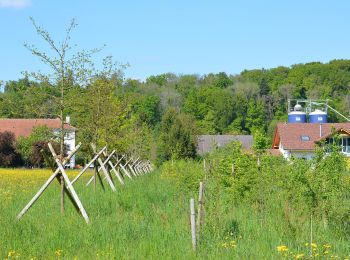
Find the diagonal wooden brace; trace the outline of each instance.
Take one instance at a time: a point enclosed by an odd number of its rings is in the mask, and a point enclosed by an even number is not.
[[[105,165],[102,161],[100,157],[98,157],[97,160],[100,165],[100,167],[102,170],[112,190],[112,191],[116,191],[116,189],[112,180],[106,168],[105,169]],[[93,144],[91,144],[91,146],[94,152],[96,152],[96,146]],[[87,186],[89,184],[88,182]]]
[[[109,163],[114,156],[116,151],[114,149],[111,154],[107,157],[103,163],[103,165],[104,165],[108,164],[109,166]],[[86,186],[90,185],[91,183],[95,178],[95,176],[92,176],[87,183]],[[100,172],[102,168],[101,166],[100,166],[97,171],[98,172]],[[111,177],[109,173],[108,175]],[[117,162],[116,166],[118,164]],[[103,178],[106,179],[106,177]],[[105,152],[104,154],[106,155]],[[115,165],[114,167],[116,167]]]
[[[18,220],[33,206],[36,201],[43,193],[53,180],[56,178],[60,171],[61,170],[57,168],[49,178],[34,196],[29,202],[22,210],[18,215],[17,218]],[[63,162],[65,164],[67,163],[80,148],[81,147],[81,143],[79,143],[76,147],[71,153]]]
[[[53,148],[51,143],[48,143],[49,148],[54,158],[59,170],[61,173],[63,177],[68,189],[72,195],[82,215],[86,222],[87,223],[89,223],[89,219],[87,214],[77,194],[76,193],[74,188],[71,183],[60,160],[58,158]]]
[[[102,153],[106,150],[107,147],[106,146],[100,150],[99,153],[96,154],[93,158],[79,173],[72,181],[72,184],[78,180],[82,175],[90,166],[91,165],[96,161],[98,157],[100,157]]]

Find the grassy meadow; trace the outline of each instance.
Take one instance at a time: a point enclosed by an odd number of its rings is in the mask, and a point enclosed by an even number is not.
[[[50,175],[50,170],[1,169],[0,174],[0,195],[1,199],[0,224],[0,259],[7,259],[187,259],[284,259],[309,258],[312,250],[312,256],[322,259],[337,257],[344,260],[350,252],[349,240],[339,239],[338,235],[323,231],[315,225],[313,243],[308,245],[310,226],[305,225],[305,233],[296,238],[287,232],[283,218],[273,212],[257,213],[252,205],[236,207],[226,201],[230,198],[217,199],[222,195],[220,187],[208,186],[208,191],[218,189],[216,194],[208,192],[206,210],[206,222],[201,233],[199,247],[196,254],[192,252],[189,221],[189,198],[198,196],[194,189],[191,191],[185,190],[172,179],[162,174],[159,170],[131,181],[126,180],[125,186],[117,185],[117,192],[103,191],[99,188],[94,192],[93,187],[85,187],[87,176],[75,183],[76,190],[90,218],[91,223],[87,225],[66,198],[66,214],[62,217],[60,213],[59,183],[55,180],[44,194],[19,222],[15,217]],[[71,179],[76,171],[69,171]],[[199,170],[201,166],[197,165],[193,170]]]

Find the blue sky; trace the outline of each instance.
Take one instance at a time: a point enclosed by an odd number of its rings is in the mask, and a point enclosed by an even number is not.
[[[34,71],[39,70],[46,71],[46,67],[42,64],[23,47],[24,42],[32,43],[45,50],[42,40],[36,34],[29,20],[29,16],[34,17],[37,22],[42,25],[58,40],[62,39],[66,27],[71,19],[75,18],[79,25],[73,33],[72,42],[78,44],[80,49],[89,49],[107,44],[100,55],[95,58],[97,63],[102,56],[113,55],[115,60],[132,65],[125,72],[125,76],[143,80],[149,76],[168,72],[201,74],[223,71],[234,75],[245,69],[264,68],[316,61],[326,62],[333,59],[350,58],[350,22],[349,17],[350,1],[302,0],[284,1],[260,0],[202,1],[192,0],[162,1],[142,0],[116,1],[62,0],[58,1],[38,0],[0,0],[0,80],[18,79],[25,70]]]

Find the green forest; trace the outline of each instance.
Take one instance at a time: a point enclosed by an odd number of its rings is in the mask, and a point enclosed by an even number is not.
[[[270,147],[272,135],[277,122],[285,122],[287,118],[287,99],[294,98],[329,99],[329,104],[345,115],[350,115],[350,60],[334,60],[327,63],[316,62],[269,69],[246,70],[237,75],[229,75],[223,72],[203,75],[177,75],[170,73],[150,76],[144,81],[123,78],[127,66],[114,63],[110,56],[103,61],[104,69],[93,74],[92,79],[84,84],[73,77],[69,78],[65,88],[65,116],[70,115],[72,125],[78,129],[78,141],[87,144],[94,141],[101,145],[108,144],[122,152],[136,153],[159,163],[174,158],[196,158],[196,134],[251,134],[265,139],[259,144],[265,147]],[[22,79],[5,82],[0,93],[0,118],[55,118],[59,113],[59,103],[54,101],[60,97],[60,88],[53,82],[47,79],[35,80],[27,73]],[[329,113],[330,122],[341,122],[342,118],[337,118],[335,114]],[[84,151],[89,152],[86,146]],[[83,154],[80,159],[84,160]]]

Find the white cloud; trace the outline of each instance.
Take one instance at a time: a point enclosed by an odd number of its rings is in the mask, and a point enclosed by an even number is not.
[[[31,0],[0,0],[0,8],[23,8],[27,7],[31,5]]]

